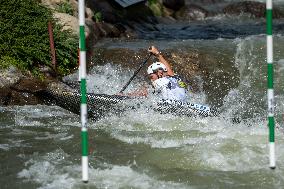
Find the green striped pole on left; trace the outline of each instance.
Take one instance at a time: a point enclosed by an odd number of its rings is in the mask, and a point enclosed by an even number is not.
[[[82,146],[82,181],[84,182],[88,182],[88,142],[87,121],[87,112],[86,81],[86,50],[85,29],[85,4],[84,0],[79,0],[78,6],[79,14],[80,39],[79,43],[80,53],[79,55],[80,59],[80,65],[79,70],[81,85],[81,122],[82,126],[81,130]]]
[[[268,100],[268,117],[269,137],[269,166],[271,169],[275,169],[276,165],[275,150],[275,131],[274,110],[274,99],[273,78],[273,48],[272,27],[272,19],[273,21],[272,14],[272,0],[267,0],[266,3],[266,10],[267,40],[267,66],[268,70],[267,74],[268,74],[267,80],[268,86],[267,94]]]

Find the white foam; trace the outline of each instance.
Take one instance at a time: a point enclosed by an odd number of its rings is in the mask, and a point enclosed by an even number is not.
[[[55,139],[64,140],[72,139],[73,137],[73,135],[69,135],[68,137],[68,133],[61,133],[63,132],[59,133],[53,134],[49,132],[45,132],[40,134],[43,135],[44,133],[44,136],[38,136],[38,134],[35,138],[34,136],[34,139],[39,140]]]
[[[70,175],[66,170],[61,172],[57,166],[47,161],[42,161],[40,162],[36,162],[31,165],[28,169],[24,169],[20,172],[18,173],[18,177],[26,180],[35,182],[41,185],[40,189],[41,188],[50,189],[61,188],[66,189],[71,188],[78,182],[78,178],[77,180],[71,177],[70,176]],[[68,170],[72,173],[73,170]]]
[[[9,144],[0,144],[0,149],[5,150],[3,151],[8,151],[10,149]]]
[[[14,108],[12,112],[14,115],[14,119],[15,125],[20,126],[35,126],[40,127],[38,126],[55,125],[69,125],[80,126],[80,124],[77,116],[57,106],[50,106],[40,105],[34,106],[27,105],[23,106],[14,106]]]
[[[59,165],[49,161],[45,161],[31,161],[26,164],[30,165],[30,166],[18,173],[18,177],[28,181],[32,181],[37,183],[41,185],[40,189],[71,188],[85,187],[108,188],[114,189],[123,188],[139,188],[143,189],[158,188],[191,188],[183,184],[171,182],[164,181],[160,181],[149,175],[135,171],[129,166],[116,166],[109,165],[105,168],[99,169],[89,168],[89,180],[88,184],[83,184],[80,177],[81,175],[81,169],[79,165],[68,165],[63,168]]]
[[[129,80],[133,74],[135,70],[124,70],[118,65],[114,65],[109,63],[102,66],[97,66],[93,68],[88,76],[87,83],[87,88],[88,92],[93,92],[98,93],[109,94],[114,95],[112,94],[117,94],[122,88]],[[138,75],[130,84],[127,88],[126,91],[130,90],[129,91],[138,89],[140,85],[137,81],[137,79]]]

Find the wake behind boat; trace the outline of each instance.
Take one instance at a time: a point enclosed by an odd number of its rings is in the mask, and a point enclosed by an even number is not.
[[[129,96],[113,95],[101,94],[87,93],[87,100],[88,116],[96,120],[102,117],[106,116],[110,114],[115,114],[120,115],[130,109],[135,109],[142,105],[144,101],[140,99],[128,97]],[[43,98],[46,102],[54,104],[72,112],[79,115],[80,114],[81,94],[76,90],[66,85],[57,83],[50,83],[46,90],[40,92],[37,94]],[[161,101],[152,104],[149,108],[150,108],[163,114],[167,114],[168,113],[179,116],[185,115],[186,116],[200,116],[204,117],[216,115],[216,111],[207,106],[202,105],[188,102],[185,103],[178,101],[161,100]]]

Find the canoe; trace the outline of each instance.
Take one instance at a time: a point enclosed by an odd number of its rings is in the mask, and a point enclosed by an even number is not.
[[[101,119],[99,118],[113,114],[122,115],[126,111],[135,109],[141,107],[145,101],[138,98],[132,98],[127,96],[115,95],[101,94],[87,93],[87,104],[88,116],[96,120]],[[161,100],[147,107],[157,111],[162,114],[173,114],[179,116],[200,116],[205,117],[212,116],[216,116],[218,112],[207,106],[188,102],[185,103],[178,101]],[[45,90],[40,92],[39,94],[46,103],[50,104],[54,104],[72,112],[76,114],[80,115],[81,94],[77,91],[69,88],[64,87],[64,88],[49,87],[49,88]]]

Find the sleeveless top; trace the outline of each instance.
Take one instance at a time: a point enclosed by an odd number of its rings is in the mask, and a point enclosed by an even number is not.
[[[176,75],[174,76],[169,76],[160,78],[154,81],[153,84],[155,90],[154,93],[156,93],[160,94],[163,100],[172,100],[185,101],[187,92],[186,91],[186,84],[179,78],[180,77]]]

